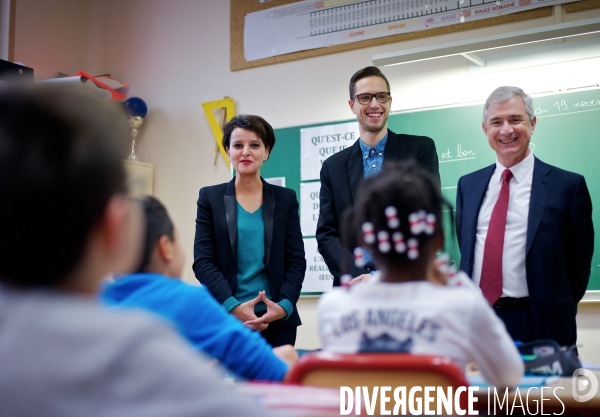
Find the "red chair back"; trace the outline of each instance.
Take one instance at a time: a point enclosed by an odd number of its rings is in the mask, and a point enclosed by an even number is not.
[[[440,356],[416,355],[401,353],[372,353],[340,354],[328,352],[320,352],[302,355],[286,379],[286,383],[335,388],[346,386],[354,390],[357,387],[369,387],[371,394],[373,386],[391,386],[393,391],[396,387],[405,386],[407,394],[411,388],[428,386],[441,387],[447,392],[447,387],[452,387],[452,395],[460,387],[468,387],[468,383],[462,370],[448,359]],[[460,396],[460,408],[466,411],[468,403],[467,393],[463,392]],[[433,402],[432,409],[436,409],[437,403]],[[393,408],[394,402],[392,397],[391,408]]]

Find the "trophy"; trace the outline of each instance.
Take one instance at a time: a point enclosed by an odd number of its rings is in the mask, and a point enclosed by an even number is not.
[[[140,126],[141,126],[147,113],[147,107],[145,103],[142,99],[135,97],[131,97],[125,101],[125,107],[128,114],[128,122],[131,128],[131,152],[128,158],[130,160],[137,161],[138,159],[135,152],[136,141]]]
[[[140,116],[128,116],[128,122],[131,128],[131,152],[128,159],[132,160],[137,161],[138,159],[135,152],[136,139],[139,131],[139,127],[143,124],[144,118]]]

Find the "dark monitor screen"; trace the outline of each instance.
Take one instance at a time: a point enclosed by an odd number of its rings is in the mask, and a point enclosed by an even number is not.
[[[6,61],[0,59],[0,84],[14,84],[18,83],[31,84],[34,82],[34,74],[33,69],[22,65]]]

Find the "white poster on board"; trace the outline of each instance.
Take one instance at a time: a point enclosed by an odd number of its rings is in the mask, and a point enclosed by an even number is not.
[[[315,236],[316,232],[317,223],[319,215],[319,206],[320,202],[319,198],[320,182],[309,182],[307,183],[300,183],[300,202],[301,206],[300,211],[301,230],[303,236]]]
[[[577,0],[418,0],[305,0],[249,13],[244,16],[244,55],[246,62],[300,51],[350,43],[400,34],[426,30],[509,14],[542,7],[572,2]]]
[[[351,122],[301,129],[301,181],[318,180],[320,177],[320,170],[323,162],[332,155],[352,145],[360,137],[357,121]]]
[[[330,291],[333,286],[333,276],[329,271],[327,266],[324,261],[322,256],[318,252],[316,239],[312,238],[302,240],[304,241],[305,254],[307,262],[307,266],[304,281],[302,287],[301,292],[321,292]]]

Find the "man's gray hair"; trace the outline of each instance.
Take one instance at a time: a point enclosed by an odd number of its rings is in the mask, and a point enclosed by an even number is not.
[[[483,115],[483,122],[485,123],[487,117],[489,105],[503,102],[511,99],[516,96],[520,96],[523,100],[525,107],[526,112],[529,117],[531,121],[535,115],[532,100],[530,96],[526,94],[523,90],[517,87],[509,86],[503,86],[499,87],[492,92],[486,101],[484,106]]]

